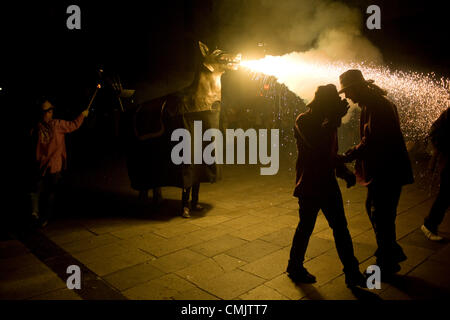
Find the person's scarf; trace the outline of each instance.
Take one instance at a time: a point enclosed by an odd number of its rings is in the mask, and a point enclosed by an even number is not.
[[[50,141],[52,137],[52,132],[50,124],[44,121],[41,121],[38,126],[38,130],[39,140],[42,144],[48,144]]]

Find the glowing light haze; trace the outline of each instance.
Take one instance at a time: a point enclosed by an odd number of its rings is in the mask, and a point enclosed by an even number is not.
[[[262,73],[276,77],[280,83],[284,84],[292,91],[305,100],[309,101],[313,98],[316,88],[320,85],[331,83],[336,85],[339,91],[339,75],[349,69],[360,69],[366,80],[372,79],[378,85],[388,91],[388,96],[397,106],[401,119],[402,128],[406,137],[413,140],[424,139],[433,121],[437,119],[441,112],[450,106],[450,78],[438,78],[432,73],[426,74],[410,71],[390,70],[387,66],[352,62],[337,62],[313,57],[307,53],[295,52],[281,56],[270,56],[257,60],[243,60],[240,65],[251,71]]]

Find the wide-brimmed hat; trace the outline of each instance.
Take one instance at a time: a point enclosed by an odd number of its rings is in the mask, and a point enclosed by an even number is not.
[[[333,84],[326,84],[328,85],[323,85],[318,87],[316,90],[315,95],[312,101],[311,100],[311,104],[331,102],[333,101],[340,100],[340,99],[336,86]]]
[[[340,94],[344,92],[350,87],[352,87],[356,85],[365,84],[369,84],[375,82],[372,80],[365,80],[363,76],[361,71],[357,69],[350,69],[340,75],[339,79],[341,88],[338,93]]]

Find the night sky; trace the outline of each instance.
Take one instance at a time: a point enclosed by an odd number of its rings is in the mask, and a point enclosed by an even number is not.
[[[269,45],[269,53],[279,54],[305,49],[287,44],[284,48],[279,34],[271,32],[271,20],[254,18],[251,34],[246,31],[246,12],[251,13],[254,1],[230,0],[215,1],[209,0],[171,0],[167,1],[39,1],[28,3],[2,4],[2,86],[13,79],[33,83],[33,87],[39,82],[42,87],[50,86],[72,85],[89,78],[97,66],[106,65],[121,74],[122,78],[131,83],[141,80],[157,80],[162,74],[176,70],[190,70],[196,53],[195,44],[197,40],[202,40],[213,46],[219,46],[226,49],[250,52],[257,44],[255,40],[259,38]],[[449,39],[444,35],[448,28],[443,1],[363,1],[343,1],[350,7],[360,11],[365,24],[365,9],[370,4],[379,4],[382,12],[382,29],[372,31],[362,27],[363,34],[382,52],[385,61],[400,66],[449,74],[448,54],[445,48]],[[79,4],[82,14],[82,30],[67,30],[65,23],[68,16],[65,12],[69,4]]]

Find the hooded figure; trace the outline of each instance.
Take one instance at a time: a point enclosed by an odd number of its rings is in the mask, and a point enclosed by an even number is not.
[[[356,174],[359,183],[368,187],[368,193],[366,203],[366,208],[375,232],[378,248],[376,253],[377,263],[385,275],[394,273],[400,270],[399,262],[406,260],[403,251],[396,241],[395,221],[397,213],[397,207],[403,185],[410,184],[414,182],[411,164],[400,126],[399,118],[396,106],[385,97],[386,91],[375,85],[372,80],[365,80],[360,70],[348,70],[340,76],[341,89],[338,93],[345,93],[346,97],[357,103],[361,109],[360,124],[360,132],[361,140],[359,144],[347,151],[341,159],[345,162],[356,160]]]
[[[344,164],[337,161],[338,142],[337,135],[337,129],[341,123],[341,118],[346,114],[349,107],[347,101],[340,98],[334,85],[319,86],[312,101],[308,106],[310,110],[298,116],[295,125],[295,135],[297,142],[298,156],[296,168],[296,184],[294,195],[299,198],[299,214],[300,220],[293,239],[287,271],[288,275],[293,281],[310,283],[315,282],[315,278],[302,266],[309,240],[313,230],[319,210],[323,212],[333,232],[337,251],[344,268],[346,286],[365,286],[365,279],[359,270],[359,264],[354,255],[353,245],[347,226],[341,193],[336,179],[336,175],[347,181],[347,188],[352,186],[357,182],[354,174],[346,168]]]
[[[433,204],[429,213],[425,219],[421,229],[429,240],[436,241],[440,241],[445,239],[438,234],[438,228],[445,216],[446,211],[450,204],[450,176],[449,157],[450,149],[449,145],[450,135],[450,107],[445,110],[433,124],[430,130],[429,137],[434,148],[432,162],[436,168],[440,173],[440,185],[439,192]]]

